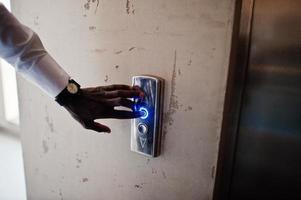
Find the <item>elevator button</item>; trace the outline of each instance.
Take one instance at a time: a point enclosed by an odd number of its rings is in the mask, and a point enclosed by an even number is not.
[[[148,128],[146,124],[141,123],[137,125],[139,126],[137,127],[139,132],[139,133],[143,134],[147,134]]]

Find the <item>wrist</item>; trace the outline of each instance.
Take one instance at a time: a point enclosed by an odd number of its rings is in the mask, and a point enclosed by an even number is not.
[[[55,97],[55,101],[62,106],[64,106],[70,103],[75,97],[79,95],[80,91],[80,85],[76,82],[74,80],[70,79],[68,82],[67,86]]]

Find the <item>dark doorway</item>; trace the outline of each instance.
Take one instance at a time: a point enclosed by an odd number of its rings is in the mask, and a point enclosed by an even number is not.
[[[232,108],[225,108],[224,120],[229,124],[223,124],[223,128],[218,170],[215,191],[215,199],[248,200],[259,200],[263,199],[286,200],[301,199],[301,0],[249,0],[240,2],[242,10],[240,17],[240,24],[237,37],[240,37],[234,56],[244,53],[242,57],[235,59],[232,77],[229,77],[228,101],[236,102],[235,106],[229,102],[225,105]],[[236,52],[240,49],[244,52]],[[229,114],[227,111],[234,112]]]

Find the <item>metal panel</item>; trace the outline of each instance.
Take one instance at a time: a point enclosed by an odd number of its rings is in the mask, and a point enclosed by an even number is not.
[[[301,15],[300,11],[301,5],[301,1],[297,0],[271,0],[259,1],[255,1],[251,40],[249,66],[239,128],[237,148],[235,159],[231,189],[231,199],[300,199],[301,171],[301,91]]]

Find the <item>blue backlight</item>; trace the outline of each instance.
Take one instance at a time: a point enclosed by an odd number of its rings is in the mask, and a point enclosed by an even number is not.
[[[139,110],[139,111],[143,113],[143,116],[139,117],[142,119],[146,119],[149,115],[149,114],[148,110],[144,107],[140,107]]]

